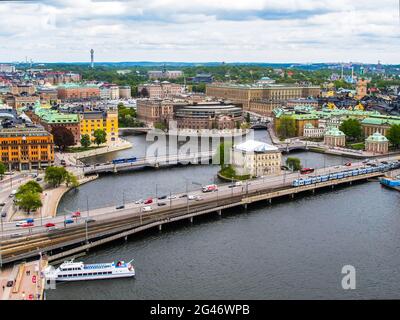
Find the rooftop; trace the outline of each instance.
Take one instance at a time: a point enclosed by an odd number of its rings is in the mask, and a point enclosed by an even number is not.
[[[366,140],[366,141],[373,142],[388,142],[388,139],[384,136],[378,132],[373,133],[375,134],[369,136]]]
[[[278,148],[276,147],[260,141],[252,140],[248,140],[245,142],[241,143],[234,146],[234,149],[239,150],[245,152],[256,152],[260,153],[271,152],[277,152]]]

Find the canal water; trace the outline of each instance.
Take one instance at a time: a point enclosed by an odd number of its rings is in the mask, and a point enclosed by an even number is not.
[[[238,208],[225,213],[220,217],[213,215],[195,219],[193,224],[187,222],[164,227],[162,233],[155,230],[131,237],[127,242],[119,241],[91,251],[80,259],[86,263],[107,262],[119,259],[135,259],[137,274],[135,279],[110,280],[59,284],[56,290],[47,291],[47,299],[306,299],[400,298],[400,193],[382,188],[377,182],[367,182],[355,185],[298,197],[294,200],[282,199],[270,205],[266,203],[254,205],[246,212]],[[66,194],[59,205],[59,215],[65,210],[86,210],[87,198],[90,208],[120,204],[124,193],[127,201],[146,197],[184,191],[187,183],[189,189],[199,189],[198,185],[215,181],[218,165],[164,168],[156,171],[151,169],[142,171],[105,176]],[[301,158],[304,166],[318,167],[341,164],[350,159],[307,152],[298,152],[295,156]],[[144,136],[127,137],[133,144],[133,148],[97,158],[97,162],[108,161],[113,158],[144,154],[145,147]],[[341,289],[342,269],[347,264],[356,268],[356,289],[348,291]],[[265,131],[256,131],[256,140],[270,141]]]

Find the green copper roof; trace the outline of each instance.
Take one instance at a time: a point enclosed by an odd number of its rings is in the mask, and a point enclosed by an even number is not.
[[[328,129],[325,133],[325,135],[334,136],[345,136],[345,134],[337,128],[335,127]]]
[[[65,123],[77,123],[79,122],[79,118],[77,114],[67,114],[61,113],[56,110],[54,110],[47,108],[43,108],[40,106],[36,105],[34,109],[34,113],[43,121],[50,124]]]
[[[366,141],[373,142],[388,142],[388,139],[384,136],[378,132],[373,133],[375,134],[369,136],[366,140]]]

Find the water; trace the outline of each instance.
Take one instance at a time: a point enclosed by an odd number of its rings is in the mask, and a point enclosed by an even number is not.
[[[172,226],[164,226],[162,233],[154,230],[130,238],[128,242],[118,241],[92,251],[81,259],[86,262],[106,262],[121,258],[127,259],[136,258],[137,279],[129,279],[59,284],[57,289],[46,292],[48,299],[260,299],[308,299],[400,298],[400,284],[400,217],[399,213],[400,193],[382,188],[375,181],[332,190],[289,200],[274,201],[272,206],[265,203],[254,205],[246,212],[238,208],[223,214],[222,219],[215,215],[195,219],[193,224],[186,222]],[[60,209],[85,208],[87,194],[91,208],[122,202],[122,190],[126,192],[126,198],[138,199],[155,193],[155,184],[159,194],[185,190],[185,179],[203,183],[210,182],[218,170],[218,166],[193,166],[161,169],[154,174],[152,170],[107,176],[81,187],[79,191],[67,194],[60,204]],[[323,166],[324,156],[326,165],[341,164],[345,159],[313,153],[296,153],[309,166]],[[357,290],[346,291],[341,288],[342,268],[346,264],[354,265],[357,273]],[[256,139],[265,138],[265,131],[260,131]],[[129,137],[140,144],[140,136]],[[189,184],[194,189],[199,186]]]

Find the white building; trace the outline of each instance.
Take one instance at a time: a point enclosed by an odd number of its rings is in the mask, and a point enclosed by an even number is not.
[[[0,64],[0,72],[11,73],[15,72],[16,70],[14,65],[6,64]]]
[[[249,140],[234,146],[231,155],[231,163],[237,175],[263,176],[266,175],[279,174],[281,170],[281,153],[278,148],[263,142],[253,140]]]
[[[304,126],[303,132],[303,136],[307,138],[322,138],[324,134],[325,130],[325,128],[321,126],[320,126],[317,128],[316,128],[310,123],[306,123]]]

